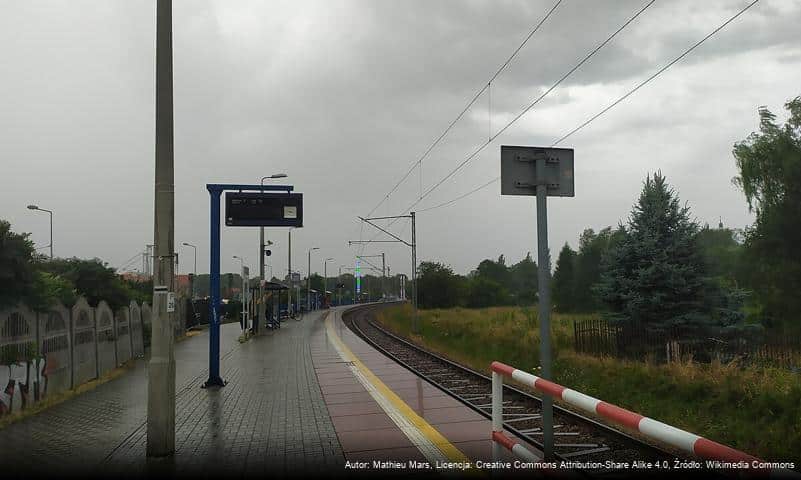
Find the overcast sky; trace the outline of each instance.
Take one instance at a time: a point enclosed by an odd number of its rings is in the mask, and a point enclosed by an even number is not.
[[[223,1],[175,0],[174,5],[175,170],[176,241],[181,273],[191,271],[192,250],[179,245],[185,241],[198,244],[198,271],[208,272],[209,202],[205,183],[258,183],[262,176],[282,172],[304,197],[305,227],[293,232],[293,266],[306,272],[307,248],[317,246],[311,270],[322,271],[322,260],[330,256],[329,274],[342,265],[352,266],[358,250],[346,242],[375,235],[355,219],[374,208],[543,17],[554,1],[429,1]],[[37,1],[0,0],[0,216],[41,246],[48,244],[48,215],[25,209],[30,202],[54,210],[54,243],[56,256],[99,257],[118,269],[153,239],[155,1]],[[647,174],[660,169],[699,222],[742,227],[754,221],[743,196],[730,182],[736,171],[731,146],[758,128],[757,107],[765,104],[783,120],[782,103],[801,94],[801,1],[763,0],[689,56],[562,145],[575,149],[575,197],[549,199],[549,231],[552,252],[567,241],[574,247],[583,228],[602,228],[626,218]],[[652,6],[586,64],[460,171],[415,206],[418,210],[450,200],[499,175],[501,144],[548,145],[637,84],[745,6],[748,1],[662,1]],[[491,101],[485,93],[422,164],[422,188],[425,192],[643,6],[647,1],[565,0],[491,86]],[[418,260],[439,260],[465,274],[481,260],[504,254],[511,264],[537,248],[534,197],[501,197],[498,182],[452,205],[417,214]],[[222,271],[239,271],[238,254],[257,270],[258,229],[223,227]],[[420,175],[416,170],[373,215],[400,215],[420,195]],[[365,247],[364,254],[385,252],[392,272],[410,272],[409,249],[392,243]],[[275,273],[286,271],[286,228],[267,230],[275,245],[270,261]],[[409,238],[409,226],[399,221],[392,229]],[[132,262],[128,269],[141,268],[141,260]]]

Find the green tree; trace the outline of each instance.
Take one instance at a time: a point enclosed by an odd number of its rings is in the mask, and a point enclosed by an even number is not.
[[[481,308],[490,306],[507,305],[511,303],[511,297],[507,288],[498,282],[488,277],[477,275],[470,279],[468,283],[468,292],[466,300],[466,306],[473,308]]]
[[[576,283],[575,272],[577,254],[566,242],[559,254],[552,280],[552,296],[554,307],[557,311],[564,312],[568,312],[575,309],[574,299],[575,281]]]
[[[723,285],[737,287],[739,283],[741,257],[743,252],[743,246],[735,239],[736,231],[726,228],[712,228],[706,226],[698,232],[696,239],[710,275],[715,278]]]
[[[114,270],[101,260],[96,258],[89,260],[74,258],[54,259],[42,264],[43,270],[53,275],[60,277],[75,286],[75,293],[86,297],[88,302],[92,305],[96,305],[101,300],[105,300],[114,310],[128,304],[133,297],[133,292],[121,279]]]
[[[455,274],[450,267],[444,264],[435,262],[425,261],[420,264],[418,271],[418,301],[421,308],[450,308],[456,306],[461,302],[463,296],[464,282],[460,276]]]
[[[0,220],[0,308],[14,305],[21,302],[26,302],[35,291],[35,285],[37,281],[37,272],[36,263],[37,257],[34,246],[27,233],[18,234],[11,231],[11,226],[9,222]]]
[[[750,273],[749,285],[755,292],[764,308],[765,322],[768,326],[780,325],[797,329],[801,327],[801,262],[798,249],[801,244],[801,158],[801,97],[796,97],[784,105],[790,116],[784,125],[778,125],[774,114],[764,107],[759,108],[760,125],[759,132],[754,132],[744,140],[735,144],[733,151],[739,173],[734,182],[744,193],[750,209],[756,213],[756,223],[745,232],[745,253],[743,257]]]
[[[533,305],[537,300],[538,278],[538,270],[536,262],[533,261],[529,251],[527,255],[519,262],[509,268],[509,274],[511,282],[510,288],[515,296],[518,305]]]
[[[591,229],[585,229],[582,233],[579,240],[579,248],[576,256],[573,288],[573,310],[582,312],[597,311],[602,308],[602,303],[595,293],[594,288],[601,278],[601,264],[602,260],[609,250],[619,239],[620,233],[612,231],[611,227],[607,227],[596,233]]]
[[[699,324],[711,321],[711,305],[707,304],[708,285],[704,263],[695,237],[699,226],[689,218],[689,206],[681,207],[677,196],[660,173],[647,177],[641,194],[631,213],[627,228],[621,227],[621,234],[626,233],[605,258],[602,267],[601,279],[596,288],[599,295],[609,308],[611,318],[624,321],[634,321],[653,326],[665,326],[671,324]]]
[[[500,255],[497,261],[487,259],[480,262],[475,272],[476,275],[493,281],[501,285],[507,286],[510,285],[510,272],[506,265],[504,256]]]

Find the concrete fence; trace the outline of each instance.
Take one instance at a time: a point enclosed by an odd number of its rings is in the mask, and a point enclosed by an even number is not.
[[[19,410],[50,395],[67,390],[99,377],[132,358],[144,356],[144,333],[143,322],[150,323],[151,310],[149,305],[132,302],[114,312],[104,300],[92,308],[83,297],[70,309],[59,305],[46,312],[34,312],[23,306],[0,311],[0,415]]]

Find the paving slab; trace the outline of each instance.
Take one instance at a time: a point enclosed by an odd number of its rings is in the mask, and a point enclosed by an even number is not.
[[[282,328],[241,344],[237,340],[240,333],[238,324],[223,325],[221,329],[221,376],[229,383],[221,389],[203,389],[199,386],[208,376],[208,331],[175,345],[176,367],[176,450],[174,456],[163,459],[146,459],[147,362],[141,358],[129,372],[88,392],[0,430],[0,465],[14,465],[14,473],[21,476],[50,474],[121,475],[177,475],[292,476],[301,473],[334,473],[343,471],[344,456],[312,364],[309,338],[320,325],[321,312],[313,312],[300,321],[288,320]]]

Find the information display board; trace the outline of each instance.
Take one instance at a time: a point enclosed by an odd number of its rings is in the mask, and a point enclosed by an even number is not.
[[[303,194],[299,193],[269,192],[225,192],[225,226],[254,226],[303,227]]]

